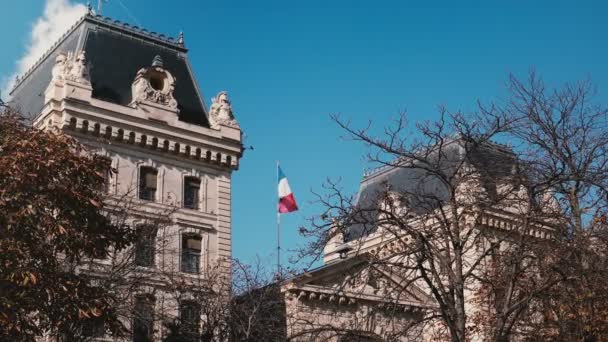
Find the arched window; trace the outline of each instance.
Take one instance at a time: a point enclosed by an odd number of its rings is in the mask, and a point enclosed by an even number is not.
[[[99,136],[100,134],[100,125],[99,123],[95,123],[94,126],[94,135]]]
[[[88,121],[86,120],[84,120],[82,124],[82,132],[85,132],[85,134],[88,130]]]
[[[157,149],[158,147],[158,138],[154,137],[152,140],[152,147],[153,149]]]
[[[201,150],[202,149],[198,148],[196,150],[196,159],[200,159],[201,157]]]
[[[217,152],[219,153],[216,153],[216,162],[219,164],[221,164],[222,157],[221,153]]]
[[[128,142],[131,144],[134,144],[135,142],[135,132],[130,132],[129,134],[129,138]]]
[[[226,165],[230,167],[232,163],[232,158],[231,156],[227,156],[226,159]]]
[[[211,161],[212,152],[211,151],[207,151],[206,154],[206,161],[209,162]]]
[[[180,145],[179,143],[175,143],[174,148],[174,152],[175,154],[179,154],[180,152]]]
[[[77,123],[77,119],[73,117],[71,119],[70,117],[69,125],[70,129],[75,130],[76,128]]]
[[[164,140],[163,145],[163,149],[164,151],[168,151],[169,150],[169,146],[170,144],[168,140]]]
[[[147,145],[147,137],[146,135],[142,135],[140,139],[140,145],[144,147]]]
[[[185,148],[185,153],[187,157],[190,157],[191,155],[191,147],[188,145],[186,145]]]
[[[108,139],[110,139],[112,135],[112,127],[110,126],[106,126],[105,133],[105,137]]]
[[[124,138],[124,131],[123,129],[119,129],[117,133],[117,137],[115,138],[119,141],[122,141]]]

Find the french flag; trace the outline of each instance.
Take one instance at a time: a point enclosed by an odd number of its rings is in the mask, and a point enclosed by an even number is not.
[[[278,213],[287,213],[299,210],[298,209],[295,198],[291,190],[286,177],[278,165],[278,195],[279,199],[278,204]]]

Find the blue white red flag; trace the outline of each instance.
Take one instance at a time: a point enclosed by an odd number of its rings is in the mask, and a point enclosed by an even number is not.
[[[288,181],[286,177],[278,165],[278,195],[279,199],[278,204],[278,213],[287,213],[299,210],[298,209],[295,198],[290,188]]]

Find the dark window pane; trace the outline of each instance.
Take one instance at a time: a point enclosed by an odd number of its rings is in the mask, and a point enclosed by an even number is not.
[[[185,235],[182,239],[182,251],[181,266],[182,272],[191,273],[199,273],[200,269],[201,243],[202,240],[200,236],[190,235]]]
[[[138,229],[138,239],[135,246],[135,265],[149,267],[154,265],[155,243],[156,233],[153,227],[145,226],[140,226]]]
[[[185,336],[187,341],[196,341],[199,334],[200,322],[200,306],[196,302],[190,301],[183,301],[180,305],[180,322]]]
[[[185,177],[184,196],[184,207],[194,209],[198,209],[199,205],[200,179],[193,177]]]
[[[89,319],[84,323],[83,328],[83,335],[89,337],[103,337],[105,332],[103,320],[99,319]]]
[[[140,167],[139,192],[139,198],[141,199],[153,201],[155,197],[157,185],[157,170],[153,168],[147,167]]]
[[[133,342],[147,342],[152,341],[153,337],[154,308],[153,299],[147,296],[135,297],[134,317],[133,324]]]

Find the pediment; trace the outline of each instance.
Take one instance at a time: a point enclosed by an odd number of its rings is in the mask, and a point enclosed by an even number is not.
[[[344,297],[351,301],[358,301],[362,300],[376,302],[380,304],[402,304],[411,306],[426,307],[433,306],[433,301],[426,293],[410,282],[400,279],[377,266],[371,265],[364,261],[351,259],[335,263],[310,272],[305,273],[293,279],[286,287],[289,291],[299,296],[305,295],[309,297],[318,298]],[[402,285],[407,283],[407,287]]]

